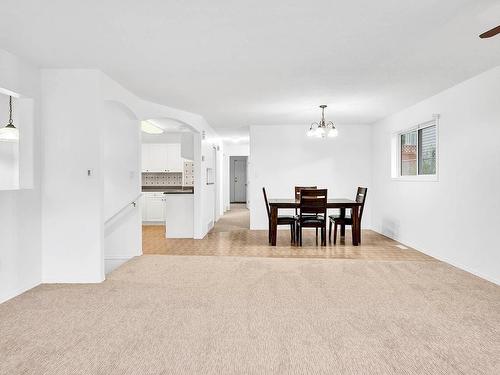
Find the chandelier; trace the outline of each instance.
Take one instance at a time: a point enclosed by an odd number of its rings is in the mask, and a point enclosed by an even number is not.
[[[335,126],[332,121],[326,122],[325,119],[324,112],[327,105],[322,105],[318,106],[322,109],[322,116],[320,122],[314,122],[311,124],[307,134],[309,137],[326,138],[332,138],[337,136],[338,132]]]

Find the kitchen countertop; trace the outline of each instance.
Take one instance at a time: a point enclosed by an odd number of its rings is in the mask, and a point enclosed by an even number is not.
[[[142,186],[142,192],[162,192],[165,194],[193,194],[194,190],[193,187],[171,186]]]

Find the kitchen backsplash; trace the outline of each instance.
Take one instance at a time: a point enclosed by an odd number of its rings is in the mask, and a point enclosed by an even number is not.
[[[149,172],[142,172],[142,186],[183,186],[183,174],[179,172],[155,172],[157,173]]]
[[[194,186],[194,162],[189,161],[185,161],[184,164],[184,177],[183,186]]]

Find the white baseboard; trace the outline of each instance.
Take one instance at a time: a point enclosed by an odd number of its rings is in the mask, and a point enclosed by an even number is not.
[[[100,277],[98,278],[82,279],[60,278],[44,278],[42,282],[42,284],[95,284],[103,282],[105,279]]]
[[[25,292],[41,284],[41,282],[35,282],[26,286],[15,289],[0,297],[0,304],[5,302],[24,293]]]
[[[419,248],[410,242],[404,241],[404,242],[399,239],[380,232],[372,228],[371,230],[384,236],[390,238],[403,244],[425,254],[445,263],[481,278],[500,286],[500,280],[485,274],[470,267],[462,264],[446,257],[441,256],[428,251],[425,251]]]

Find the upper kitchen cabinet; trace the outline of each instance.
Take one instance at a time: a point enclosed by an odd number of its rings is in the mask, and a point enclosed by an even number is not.
[[[142,144],[142,170],[145,172],[183,172],[183,160],[181,157],[181,148],[180,144]]]
[[[167,148],[166,147],[167,161],[167,172],[183,172],[183,160],[181,156],[181,144],[166,144]]]
[[[186,132],[181,134],[181,157],[188,160],[194,160],[194,140],[193,133],[190,133]]]

